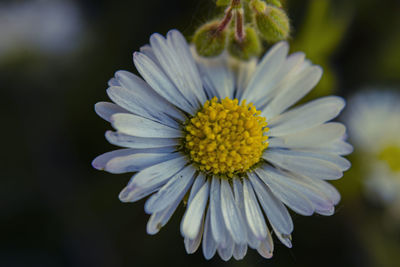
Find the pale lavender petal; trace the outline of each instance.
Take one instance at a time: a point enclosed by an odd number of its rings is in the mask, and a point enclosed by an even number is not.
[[[195,239],[200,229],[205,208],[208,201],[209,193],[209,182],[207,181],[198,192],[189,205],[185,213],[181,223],[181,231],[182,235],[190,239]]]
[[[133,202],[138,200],[152,193],[165,183],[174,175],[182,169],[187,163],[186,157],[182,156],[178,156],[177,158],[164,162],[151,166],[141,171],[134,176],[128,184],[121,192],[119,196],[120,200],[124,202]]]
[[[268,187],[263,183],[259,179],[254,173],[247,173],[250,180],[257,195],[259,201],[271,225],[282,233],[289,234],[293,231],[293,223],[289,213],[286,208],[281,201],[276,198]]]
[[[177,199],[183,197],[189,189],[192,184],[194,180],[194,176],[196,169],[192,165],[188,165],[172,177],[157,193],[153,195],[146,201],[145,206],[145,211],[150,214],[156,212],[160,211],[164,209]]]
[[[128,113],[130,112],[117,105],[113,103],[107,102],[99,102],[95,104],[95,111],[100,117],[109,122],[111,122],[111,116],[118,113]]]
[[[122,114],[118,113],[120,114],[115,114],[111,117],[111,121],[114,128],[119,131],[125,134],[139,137],[160,138],[177,138],[182,137],[182,131],[177,129],[172,128],[154,121],[136,115],[130,114]]]
[[[221,207],[224,220],[225,224],[235,243],[241,244],[245,244],[247,240],[247,237],[244,231],[245,227],[243,219],[237,206],[235,203],[234,198],[231,187],[229,183],[226,179],[221,179]]]
[[[107,131],[105,135],[107,141],[114,145],[122,147],[141,149],[147,149],[165,147],[176,147],[179,145],[180,139],[176,138],[154,138],[138,137],[124,134],[119,132]]]
[[[207,260],[211,259],[215,254],[217,247],[217,243],[214,241],[211,227],[210,216],[210,208],[207,209],[205,224],[203,239],[202,248],[204,256]]]

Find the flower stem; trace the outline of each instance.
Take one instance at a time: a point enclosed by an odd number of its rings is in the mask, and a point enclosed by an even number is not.
[[[236,29],[235,36],[236,38],[240,43],[243,42],[244,38],[245,38],[244,25],[243,14],[242,10],[237,10],[235,14],[236,22]]]
[[[224,30],[229,24],[232,18],[232,7],[229,7],[226,11],[224,17],[220,23],[217,28],[217,32],[220,32]]]

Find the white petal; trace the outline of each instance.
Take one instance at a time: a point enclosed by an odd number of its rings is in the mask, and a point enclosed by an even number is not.
[[[274,118],[270,118],[268,121],[270,130],[268,134],[272,136],[281,136],[301,131],[316,126],[333,119],[339,114],[346,104],[342,98],[334,96],[328,96],[330,97],[325,97],[315,100],[296,108],[290,110]]]
[[[177,157],[177,158],[164,162],[154,165],[143,170],[136,174],[124,189],[120,193],[119,197],[122,202],[133,202],[138,200],[148,195],[156,190],[161,186],[167,182],[171,177],[182,169],[187,163],[187,159],[182,156]]]
[[[328,153],[342,155],[347,155],[352,153],[353,151],[353,146],[343,140],[343,137],[339,139],[331,142],[317,147],[312,147],[308,148],[308,150],[318,152]]]
[[[287,85],[301,66],[304,61],[305,54],[301,52],[296,52],[298,53],[291,54],[284,62],[279,69],[272,78],[268,82],[263,85],[263,89],[258,92],[257,96],[252,96],[255,105],[260,108],[265,106],[271,99],[277,95],[280,91],[285,89]]]
[[[218,252],[218,253],[222,260],[227,261],[232,257],[235,244],[231,236],[229,234],[225,245],[226,246],[220,245],[217,250]]]
[[[217,57],[213,58],[206,58],[196,55],[196,60],[198,64],[201,75],[203,80],[204,86],[208,92],[209,98],[216,96],[221,99],[228,97],[233,100],[233,96],[235,85],[234,83],[235,79],[234,74],[230,68],[228,64],[228,57],[227,53],[223,53],[223,54]]]
[[[237,244],[235,244],[233,254],[234,259],[237,260],[242,260],[245,256],[247,252],[247,244],[241,244],[243,245]]]
[[[246,218],[250,228],[257,239],[261,240],[266,238],[267,234],[267,227],[262,213],[258,203],[252,187],[248,179],[243,179],[244,202]]]
[[[129,90],[132,94],[129,96],[132,98],[148,112],[156,118],[162,116],[162,118],[166,114],[180,121],[186,121],[186,116],[175,108],[172,104],[167,101],[158,94],[145,82],[137,76],[129,72],[125,71],[117,71],[115,76],[121,85]]]
[[[272,237],[269,231],[268,230],[268,234],[266,238],[262,240],[259,247],[257,249],[258,253],[263,257],[268,259],[272,258],[273,254],[274,247]]]
[[[196,108],[192,107],[166,75],[159,65],[153,61],[147,56],[142,53],[134,53],[134,63],[137,69],[141,75],[146,81],[158,94],[171,103],[177,107],[185,111],[191,115],[194,115],[196,112]]]
[[[136,187],[132,186],[132,184],[138,174],[139,173],[137,173],[133,175],[128,183],[128,185],[120,192],[119,197],[120,201],[125,202],[134,202],[143,198],[159,190],[163,183],[158,184],[154,184],[154,183],[149,186],[141,188]]]
[[[147,44],[141,47],[140,48],[140,52],[144,54],[150,58],[151,60],[159,65],[158,61],[153,51],[153,50],[150,45]]]
[[[326,152],[321,148],[321,144],[318,146],[312,147],[314,146],[302,147],[290,147],[289,151],[285,148],[288,148],[285,141],[280,138],[270,138],[269,141],[269,149],[276,152],[277,150],[280,154],[281,152],[285,155],[300,157],[309,157],[318,159],[326,161],[339,167],[342,171],[346,171],[351,167],[351,163],[346,159],[328,150]]]
[[[277,170],[274,168],[266,165],[262,167],[269,175],[270,182],[278,184],[286,188],[290,188],[303,195],[313,204],[314,210],[323,211],[331,210],[334,204],[325,194],[312,184],[310,180],[302,179],[302,177],[294,177],[289,174],[282,171]]]
[[[200,230],[197,235],[194,239],[190,239],[186,237],[185,236],[184,242],[185,248],[188,254],[192,254],[196,252],[200,245],[203,233],[204,227],[204,216],[202,219],[201,226]]]
[[[341,198],[340,194],[336,188],[327,182],[319,179],[314,179],[302,176],[301,179],[306,181],[311,185],[324,194],[333,204],[333,205],[337,205],[339,202]]]
[[[186,42],[178,37],[181,35],[175,31],[171,31],[166,39],[159,34],[153,34],[150,39],[150,43],[154,53],[159,63],[169,78],[187,101],[189,102],[192,107],[196,109],[200,108],[200,103],[204,103],[206,100],[199,75],[193,59],[190,53],[184,51],[189,49]]]
[[[187,206],[189,206],[191,202],[198,192],[203,186],[207,181],[206,182],[206,178],[204,174],[205,173],[200,172],[195,179],[195,180],[191,188],[190,194],[187,202]]]
[[[112,78],[108,81],[108,85],[111,87],[112,86],[121,86],[121,84],[119,82],[116,78]]]
[[[189,47],[184,37],[179,31],[175,30],[170,30],[167,35],[167,39],[170,49],[174,50],[179,60],[179,65],[182,70],[182,73],[184,73],[188,76],[184,78],[188,79],[182,86],[189,86],[193,91],[202,105],[207,99],[203,89],[202,81],[201,81],[198,69]]]
[[[322,71],[321,67],[317,66],[311,66],[306,68],[297,75],[292,78],[286,89],[279,93],[266,107],[262,112],[261,116],[268,118],[272,118],[281,113],[294,104],[307,94],[318,82],[322,75]]]
[[[260,181],[258,177],[253,173],[248,174],[250,180],[257,195],[259,201],[271,225],[280,231],[286,234],[290,234],[293,230],[293,223],[291,218],[286,208],[282,203],[282,202],[277,199],[266,185]]]
[[[258,96],[258,92],[263,90],[268,83],[273,77],[279,69],[283,63],[288,53],[289,47],[287,42],[280,42],[273,46],[263,58],[259,64],[252,78],[242,96],[242,99],[246,99],[250,102],[255,101],[253,94]]]
[[[282,243],[289,248],[293,247],[291,242],[292,238],[290,234],[284,234],[280,232],[273,227],[274,232],[275,234]]]
[[[132,172],[136,172],[153,165],[172,159],[177,157],[176,152],[175,154],[169,153],[156,154],[150,153],[136,153],[131,155],[116,157],[107,162],[105,169],[108,172],[117,174],[120,173]]]
[[[272,148],[268,149],[264,152],[262,157],[269,162],[279,167],[289,171],[293,173],[315,178],[330,180],[337,179],[341,178],[343,175],[341,167],[340,167],[333,162],[323,159],[322,154],[320,158],[319,156],[311,153],[290,150],[276,149]],[[333,159],[335,157],[332,155]]]
[[[237,79],[236,84],[236,95],[235,97],[241,100],[244,98],[242,96],[245,91],[250,80],[253,75],[254,74],[257,67],[257,59],[253,58],[246,62],[240,62],[240,64],[238,64]]]
[[[259,168],[255,170],[255,171],[260,179],[269,187],[274,195],[280,200],[297,213],[306,216],[311,216],[314,212],[314,207],[310,200],[303,194],[297,191],[291,187],[287,186],[284,184],[279,182],[279,179],[283,176],[276,172],[267,172]]]
[[[121,157],[131,155],[137,152],[136,151],[135,149],[120,149],[118,150],[110,151],[96,157],[92,162],[92,166],[98,170],[104,170],[106,166],[107,163],[112,159],[117,157]]]
[[[293,152],[297,153],[299,155],[317,158],[331,163],[339,167],[342,171],[346,171],[347,170],[351,167],[351,163],[347,159],[342,157],[338,155],[326,153],[322,153],[303,150],[294,150]]]
[[[235,199],[235,203],[239,209],[242,213],[243,218],[245,218],[244,198],[243,187],[241,180],[239,177],[234,177],[232,178],[233,190]]]
[[[306,148],[318,146],[328,143],[339,138],[345,134],[345,128],[343,124],[339,123],[326,123],[306,130],[294,133],[289,135],[285,135],[280,137],[282,139],[284,148]]]
[[[210,212],[210,208],[207,209],[205,224],[204,233],[203,237],[202,248],[204,256],[207,260],[211,259],[215,254],[217,246],[217,243],[214,241],[213,236],[211,231]]]
[[[147,224],[147,233],[151,235],[157,234],[162,227],[165,226],[174,213],[181,201],[181,199],[176,199],[176,201],[171,205],[165,209],[159,212],[153,213],[150,218]]]
[[[123,133],[139,137],[162,138],[177,138],[182,136],[182,131],[175,129],[151,120],[138,116],[131,114],[115,114],[111,117],[111,121],[114,128]]]
[[[221,209],[221,198],[220,200],[221,192],[220,179],[216,177],[213,177],[211,182],[210,197],[210,202],[209,206],[210,214],[210,223],[212,235],[214,239],[217,244],[225,243],[225,230],[224,221]]]
[[[150,99],[146,99],[145,95],[139,90],[135,92],[124,87],[114,86],[108,88],[107,91],[108,96],[116,103],[120,106],[134,114],[151,120],[154,120],[173,128],[178,129],[180,128],[180,125],[161,110],[159,106],[156,105],[157,101],[152,102]],[[164,110],[172,109],[173,111],[174,108],[163,103]],[[152,90],[150,87],[144,90]],[[182,114],[182,120],[185,120]]]
[[[189,189],[192,184],[194,180],[194,176],[196,169],[192,165],[188,165],[172,177],[157,193],[153,195],[146,201],[145,206],[145,211],[150,214],[156,212],[160,211],[164,209],[177,199],[183,197]]]
[[[221,179],[221,208],[225,224],[233,239],[236,243],[241,244],[245,244],[247,240],[246,233],[242,230],[246,228],[245,227],[242,217],[238,208],[235,203],[231,187],[229,183],[226,179]]]
[[[140,137],[132,136],[117,132],[107,131],[105,135],[107,141],[114,145],[122,147],[134,148],[141,149],[157,148],[166,147],[176,147],[179,143],[179,139],[175,138],[152,138]]]
[[[286,144],[285,145],[285,140],[283,138],[279,137],[272,137],[268,139],[268,148],[284,148]]]
[[[205,208],[208,201],[209,193],[209,182],[206,182],[198,192],[189,205],[186,211],[181,224],[181,231],[182,235],[190,239],[195,239],[199,232],[202,221]]]
[[[113,103],[107,102],[99,102],[95,104],[95,111],[100,117],[109,122],[111,122],[111,116],[117,113],[129,113],[128,111],[117,105]]]
[[[333,215],[335,211],[335,207],[333,205],[330,209],[322,210],[316,210],[316,214],[317,213],[324,216],[331,216]]]
[[[233,179],[233,186],[235,198],[235,202],[239,209],[242,217],[246,219],[246,216],[244,204],[244,197],[243,186],[239,178],[235,177]],[[260,241],[252,232],[248,223],[245,223],[246,227],[247,241],[250,247],[254,249],[258,248]],[[245,179],[247,178],[242,178]]]

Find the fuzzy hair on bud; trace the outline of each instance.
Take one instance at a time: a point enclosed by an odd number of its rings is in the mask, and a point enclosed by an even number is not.
[[[267,4],[270,4],[280,8],[281,6],[282,8],[282,5],[280,1],[281,0],[265,0]]]
[[[288,39],[290,32],[290,26],[289,19],[284,10],[274,6],[270,5],[266,5],[264,12],[256,12],[255,17],[255,22],[257,26],[259,32],[262,38],[269,42],[276,42],[282,40]]]
[[[233,56],[239,59],[244,60],[249,60],[250,58],[259,56],[262,50],[262,46],[257,34],[255,30],[250,27],[245,27],[245,35],[243,40],[241,41],[236,38],[235,32],[232,32],[229,37],[228,48],[229,53]]]
[[[225,48],[226,44],[227,36],[227,30],[223,29],[221,30],[219,21],[214,21],[205,24],[198,29],[195,33],[193,38],[193,42],[195,46],[197,53],[202,56],[207,57],[211,57],[216,56],[222,53]]]

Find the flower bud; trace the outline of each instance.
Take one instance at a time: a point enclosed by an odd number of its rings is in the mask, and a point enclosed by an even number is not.
[[[266,3],[269,4],[273,5],[277,7],[282,7],[282,5],[280,1],[281,0],[266,0]]]
[[[266,8],[266,3],[264,1],[260,0],[251,0],[250,5],[252,9],[256,12],[264,12]]]
[[[205,24],[198,29],[195,34],[193,40],[197,53],[202,56],[207,57],[211,57],[216,56],[222,53],[225,48],[227,36],[227,29],[220,29],[220,22],[214,21],[209,23]]]
[[[250,27],[245,27],[245,35],[242,41],[238,40],[238,39],[234,31],[230,34],[228,46],[228,50],[230,54],[242,60],[247,60],[260,54],[262,49],[261,43],[255,30]]]
[[[264,12],[256,12],[255,17],[255,21],[260,34],[266,41],[271,42],[275,42],[289,38],[290,28],[289,20],[285,12],[281,9],[271,5],[266,5]]]

